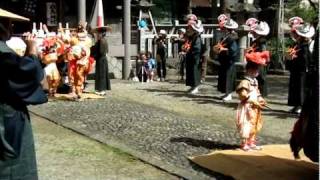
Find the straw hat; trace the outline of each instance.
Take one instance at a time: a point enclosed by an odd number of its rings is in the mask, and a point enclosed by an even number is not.
[[[265,22],[264,21],[260,21],[258,24],[252,31],[259,35],[265,36],[269,34],[270,30],[270,29],[269,25]]]
[[[228,29],[237,29],[238,27],[238,23],[231,19],[229,19],[224,23],[224,27]]]
[[[315,31],[314,27],[309,24],[300,24],[302,25],[298,25],[296,28],[296,32],[299,36],[307,38],[310,38],[314,36],[315,32]]]
[[[30,21],[30,19],[13,13],[0,8],[0,17],[5,18],[7,18],[18,21]]]

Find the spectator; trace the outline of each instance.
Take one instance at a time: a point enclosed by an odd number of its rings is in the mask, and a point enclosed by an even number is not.
[[[152,53],[150,52],[149,51],[147,55],[148,63],[148,82],[153,82],[154,78],[154,74],[156,69],[156,61],[153,57],[152,59]]]
[[[145,52],[141,51],[143,52],[140,52],[139,56],[138,67],[138,77],[140,82],[147,82],[148,78],[148,70],[149,66],[148,59]]]
[[[167,47],[166,36],[167,34],[165,30],[161,29],[159,33],[159,37],[156,39],[157,49],[157,53],[156,57],[157,63],[157,69],[158,81],[164,81],[166,77],[166,55]]]

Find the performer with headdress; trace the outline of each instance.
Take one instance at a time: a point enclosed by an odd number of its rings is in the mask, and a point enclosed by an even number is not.
[[[186,86],[190,86],[191,87],[189,91],[192,95],[198,93],[198,87],[200,83],[201,77],[200,71],[201,65],[200,67],[201,49],[201,39],[200,34],[204,31],[201,21],[195,20],[190,19],[188,22],[188,26],[187,29],[186,34],[188,41],[188,45],[189,45],[186,56]]]
[[[295,124],[293,128],[292,134],[290,140],[290,146],[294,156],[296,159],[300,159],[299,152],[302,148],[305,155],[313,161],[315,162],[319,162],[319,28],[318,26],[315,37],[314,49],[312,53],[311,59],[308,63],[306,75],[306,86],[308,90],[306,93],[306,95],[299,118]],[[318,21],[316,19],[315,25],[317,28]]]
[[[253,52],[261,52],[266,51],[266,41],[265,37],[269,34],[270,30],[269,26],[266,22],[262,21],[258,21],[257,19],[253,18],[249,18],[246,22],[246,23],[250,28],[250,33],[253,37],[253,41],[251,43],[250,41],[250,46],[247,50],[248,53]],[[257,78],[257,79],[259,83],[259,90],[263,97],[266,97],[268,93],[267,78],[267,66],[260,66],[259,70],[259,74]],[[267,64],[269,62],[270,62],[268,58]]]
[[[48,37],[44,39],[43,44],[44,49],[43,49],[41,57],[42,62],[45,64],[45,68],[44,68],[47,79],[49,90],[49,96],[54,96],[60,83],[60,81],[61,77],[57,67],[56,62],[58,61],[58,57],[63,53],[64,53],[64,49],[63,44],[59,44],[57,41],[56,37]]]
[[[0,91],[0,172],[0,179],[5,180],[11,180],[24,179],[37,180],[38,178],[33,136],[30,120],[30,116],[27,107],[29,105],[41,104],[47,102],[47,97],[44,92],[40,83],[40,82],[44,77],[44,73],[37,55],[36,43],[33,36],[29,32],[26,36],[25,42],[27,47],[26,52],[23,56],[18,55],[10,48],[6,45],[6,41],[10,38],[12,27],[11,20],[28,21],[29,19],[25,18],[4,10],[0,8],[0,82],[1,86]]]
[[[71,92],[75,99],[80,99],[83,91],[83,89],[85,78],[85,72],[88,67],[89,61],[89,57],[90,53],[85,46],[81,45],[77,37],[72,37],[70,43],[71,46],[68,53],[67,58],[69,62],[68,65],[68,70],[69,80],[71,87]]]
[[[309,49],[311,39],[315,33],[315,29],[311,25],[307,24],[292,24],[292,36],[295,41],[295,47],[289,48],[287,58],[288,58],[287,62],[290,73],[289,85],[288,102],[288,106],[294,106],[291,112],[297,113],[301,113],[301,107],[305,99],[307,89],[306,88],[306,75],[308,71],[308,65],[311,60],[311,53]]]
[[[221,15],[218,18],[221,31],[223,31],[224,35],[217,44],[213,46],[213,50],[218,56],[218,60],[220,64],[218,72],[218,91],[226,94],[221,98],[225,101],[230,101],[232,98],[232,92],[235,87],[236,73],[235,65],[234,65],[237,60],[239,53],[239,47],[236,41],[238,37],[236,31],[234,30],[238,28],[238,24],[233,20],[225,16]]]
[[[257,145],[257,141],[256,139],[257,133],[261,130],[263,122],[261,115],[261,108],[267,104],[261,95],[258,86],[258,82],[256,78],[259,73],[259,66],[265,66],[269,58],[269,54],[267,50],[263,52],[249,53],[245,54],[247,60],[246,69],[246,74],[243,80],[239,84],[236,89],[239,96],[240,102],[237,109],[236,125],[240,135],[241,141],[241,149],[245,151],[254,150],[259,150],[262,148]]]

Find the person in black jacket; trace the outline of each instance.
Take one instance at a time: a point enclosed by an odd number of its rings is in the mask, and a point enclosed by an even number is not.
[[[221,30],[225,32],[224,37],[222,37],[218,43],[214,46],[214,50],[218,56],[218,61],[220,64],[218,72],[218,91],[225,94],[222,98],[223,101],[228,101],[232,100],[232,92],[234,91],[235,87],[236,73],[235,62],[236,62],[239,55],[239,47],[237,43],[238,36],[236,32],[234,30],[238,28],[238,24],[234,21],[233,20],[228,18],[224,22]]]
[[[304,154],[314,162],[319,162],[319,29],[318,29],[315,36],[315,41],[313,50],[312,55],[307,67],[308,71],[306,74],[306,86],[308,90],[303,104],[301,113],[297,122],[295,123],[290,140],[290,146],[294,156],[296,159],[300,159],[299,152],[303,147]]]
[[[308,90],[306,86],[306,77],[308,70],[309,72],[308,66],[311,59],[311,53],[309,49],[310,41],[311,43],[311,38],[314,34],[314,28],[307,24],[295,26],[293,32],[296,42],[295,46],[291,50],[291,56],[288,56],[287,64],[290,72],[289,85],[288,101],[288,105],[295,107],[291,111],[298,114],[301,112],[301,108],[303,104]]]
[[[108,44],[106,34],[108,27],[104,26],[105,27],[100,27],[96,29],[97,35],[97,40],[95,44],[92,48],[92,52],[91,52],[96,61],[95,78],[95,88],[96,94],[101,95],[105,95],[107,90],[111,90],[111,86],[110,79],[108,75],[109,74],[108,65],[107,54],[109,49],[108,48]]]
[[[203,27],[200,21],[189,20],[188,24],[188,28],[186,33],[188,40],[190,44],[190,48],[187,52],[186,57],[186,86],[190,86],[191,87],[189,91],[192,95],[198,93],[198,87],[200,83],[201,78],[201,74],[200,70],[201,66],[200,62],[201,54],[201,39],[200,35],[203,31]]]
[[[262,21],[258,21],[257,19],[253,18],[249,18],[246,22],[246,24],[251,28],[250,33],[253,37],[252,43],[251,41],[250,43],[250,47],[248,51],[258,52],[262,52],[267,50],[266,42],[267,44],[266,36],[269,34],[270,30],[269,26],[266,22]],[[261,94],[263,97],[267,97],[268,93],[267,73],[268,66],[267,68],[267,66],[270,61],[268,59],[266,66],[263,66],[259,67],[259,74],[257,78],[259,86],[259,90]]]
[[[161,29],[159,33],[159,35],[155,40],[157,47],[156,59],[157,61],[157,71],[158,81],[165,81],[166,75],[166,70],[167,48],[167,42],[166,37],[167,35],[165,30]]]
[[[36,42],[31,34],[26,34],[25,42],[27,46],[26,53],[23,57],[19,55],[6,45],[6,40],[10,39],[11,29],[11,19],[20,20],[27,20],[29,19],[13,14],[0,14],[0,82],[1,86],[0,91],[0,180],[15,180],[19,179],[28,180],[36,180],[38,179],[35,153],[33,135],[27,105],[33,105],[47,102],[47,97],[43,90],[40,82],[44,77],[44,73],[37,55]]]

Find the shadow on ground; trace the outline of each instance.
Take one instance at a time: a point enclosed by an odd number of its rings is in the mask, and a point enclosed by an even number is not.
[[[198,147],[203,147],[207,149],[222,150],[236,149],[239,148],[239,145],[230,144],[226,144],[218,141],[214,141],[206,140],[195,139],[187,137],[175,137],[170,139],[170,142],[175,143],[183,143],[187,144],[191,146]]]

